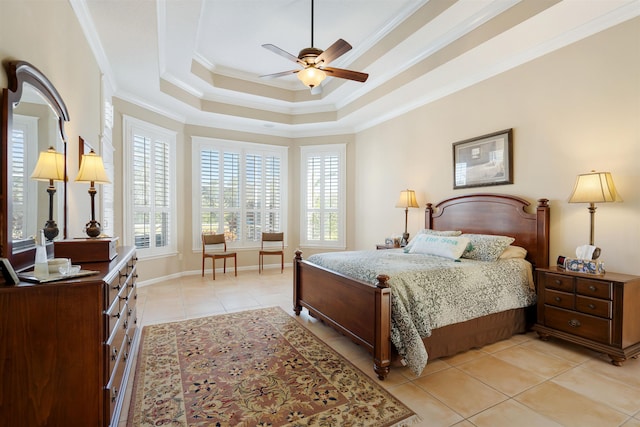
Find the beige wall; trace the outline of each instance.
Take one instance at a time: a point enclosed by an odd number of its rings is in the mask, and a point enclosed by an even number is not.
[[[355,222],[355,249],[372,248],[388,235],[401,233],[404,226],[404,211],[393,208],[400,190],[411,187],[417,191],[421,206],[475,190],[453,190],[452,143],[508,128],[513,128],[514,160],[514,185],[479,188],[478,191],[507,193],[522,196],[534,204],[537,198],[549,198],[551,207],[551,263],[560,255],[573,256],[577,246],[589,242],[589,216],[586,204],[567,204],[577,174],[594,170],[611,172],[624,203],[597,204],[595,227],[595,243],[601,247],[606,269],[640,275],[640,169],[637,162],[640,157],[640,19],[635,19],[543,57],[361,133],[356,138],[356,217],[368,220]],[[423,208],[409,211],[409,233],[415,233],[424,223]]]
[[[593,169],[611,171],[624,203],[597,205],[595,243],[602,247],[607,269],[640,275],[640,246],[640,175],[637,165],[640,154],[640,22],[637,18],[375,127],[352,135],[297,139],[248,134],[181,124],[116,98],[114,102],[116,117],[113,137],[116,168],[116,234],[122,234],[122,117],[123,113],[178,132],[178,205],[184,207],[179,213],[179,254],[170,258],[147,260],[140,263],[141,281],[200,270],[200,254],[192,250],[191,229],[191,136],[204,136],[289,146],[289,244],[286,257],[289,262],[298,246],[299,145],[346,142],[348,170],[347,239],[348,249],[369,249],[389,235],[402,232],[404,212],[393,207],[400,190],[408,187],[417,190],[420,204],[474,191],[452,189],[452,142],[508,128],[514,128],[514,185],[483,188],[479,190],[520,195],[534,203],[537,198],[549,198],[552,207],[551,258],[574,253],[575,247],[588,241],[589,216],[585,205],[567,203],[576,175]],[[97,144],[100,128],[100,72],[72,10],[67,2],[3,0],[0,30],[0,59],[26,59],[46,74],[57,87],[69,108],[71,120],[67,127],[70,153],[76,153],[79,134]],[[78,237],[89,216],[87,186],[70,182],[70,234]],[[423,226],[423,209],[409,212],[409,231],[413,234]],[[238,262],[241,267],[256,266],[257,252],[242,251]],[[68,161],[73,180],[79,161],[72,155]],[[6,87],[6,75],[0,72],[0,86]]]

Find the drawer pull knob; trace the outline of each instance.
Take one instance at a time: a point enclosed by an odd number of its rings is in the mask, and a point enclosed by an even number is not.
[[[589,291],[590,290],[595,292],[596,291],[596,287],[594,285],[590,285],[589,287]]]
[[[555,284],[557,285],[561,285],[562,283],[563,282],[559,279],[555,279]]]
[[[561,298],[556,296],[555,298],[554,298],[556,302],[560,302],[561,300]]]
[[[596,307],[593,303],[589,303],[591,304],[588,304],[588,308],[592,309],[592,310],[596,308]]]
[[[569,326],[575,328],[580,327],[581,325],[581,324],[578,320],[574,319],[572,319],[568,321]]]

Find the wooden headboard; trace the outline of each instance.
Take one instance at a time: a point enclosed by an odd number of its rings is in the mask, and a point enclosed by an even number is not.
[[[444,200],[436,205],[427,204],[425,216],[425,228],[437,230],[460,230],[466,233],[502,235],[515,237],[514,245],[521,246],[527,250],[527,259],[536,267],[549,267],[549,225],[550,215],[548,199],[539,199],[535,212],[530,213],[526,210],[531,204],[527,201],[516,196],[497,194],[470,194]]]

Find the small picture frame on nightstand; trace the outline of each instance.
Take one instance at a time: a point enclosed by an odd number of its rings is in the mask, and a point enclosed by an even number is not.
[[[15,285],[20,281],[17,275],[10,262],[7,258],[0,258],[0,269],[3,277],[7,285]]]

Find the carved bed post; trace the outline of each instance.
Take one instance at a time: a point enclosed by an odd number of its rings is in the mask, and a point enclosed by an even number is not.
[[[298,297],[299,295],[299,290],[300,282],[299,284],[300,276],[299,272],[300,266],[300,261],[302,261],[302,251],[296,250],[294,259],[293,272],[294,285],[293,292],[293,309],[296,315],[300,315],[302,308]]]
[[[549,231],[550,213],[548,199],[543,198],[538,200],[538,204],[536,212],[537,216],[537,257],[536,268],[547,268],[549,265]]]
[[[426,218],[425,219],[425,223],[427,227],[427,229],[433,229],[433,218],[432,220],[434,210],[433,207],[432,203],[427,203],[425,213]]]
[[[389,276],[380,274],[377,277],[375,300],[375,313],[374,354],[374,370],[380,380],[384,380],[389,373],[391,361],[391,343],[390,339],[391,327],[391,291],[388,284]]]

